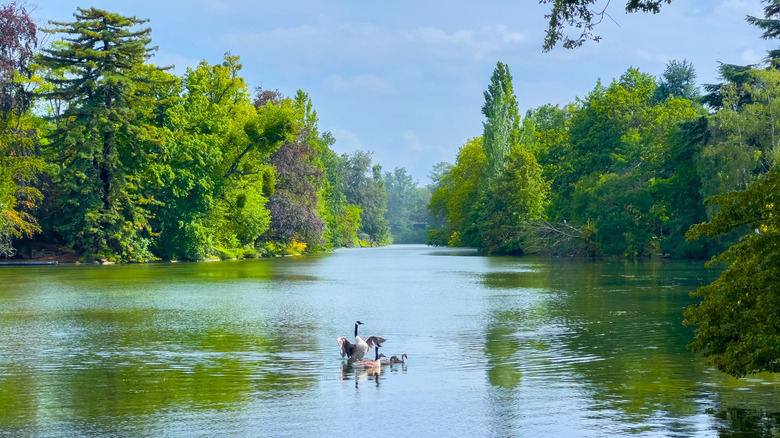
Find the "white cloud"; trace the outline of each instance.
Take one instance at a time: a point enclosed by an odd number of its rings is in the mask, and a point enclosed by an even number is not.
[[[469,29],[456,31],[449,33],[440,28],[432,27],[424,27],[408,30],[400,30],[400,36],[408,43],[414,45],[422,44],[426,52],[438,57],[456,57],[460,58],[465,56],[477,59],[481,59],[492,55],[502,50],[521,44],[526,39],[522,33],[510,30],[506,25],[491,25],[482,27],[476,30]]]
[[[400,135],[402,142],[402,148],[405,154],[419,154],[428,149],[422,142],[418,136],[414,132],[410,130],[405,130],[400,133]]]
[[[366,92],[374,94],[391,94],[394,90],[392,84],[386,80],[374,75],[368,74],[357,75],[347,79],[335,73],[324,80],[324,84],[335,91],[342,92],[348,92],[357,91]]]
[[[332,149],[339,154],[347,153],[351,153],[356,150],[364,150],[358,137],[356,134],[342,127],[335,127],[328,130],[333,134],[336,141]]]
[[[757,54],[753,49],[746,49],[742,54],[741,58],[744,63],[748,65],[753,64],[757,64],[761,62],[765,55],[761,54]]]

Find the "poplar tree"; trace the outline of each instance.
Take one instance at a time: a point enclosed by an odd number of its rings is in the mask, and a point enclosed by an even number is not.
[[[149,67],[145,63],[157,47],[149,47],[151,28],[136,29],[148,20],[122,16],[94,8],[86,9],[79,8],[74,22],[50,22],[54,27],[43,31],[52,34],[64,34],[62,39],[43,51],[38,62],[54,73],[46,79],[55,87],[46,97],[62,101],[66,108],[56,119],[57,128],[51,139],[52,160],[59,165],[59,173],[56,178],[60,208],[57,227],[69,246],[90,258],[112,260],[143,260],[149,258],[148,210],[143,207],[155,201],[143,195],[141,173],[148,156],[149,145],[156,142],[154,128],[143,122],[143,114],[156,104],[150,99],[144,99],[144,92],[151,84]]]
[[[483,145],[487,159],[487,170],[489,178],[495,177],[504,166],[504,156],[510,151],[511,145],[517,143],[519,136],[520,119],[517,100],[513,92],[512,79],[508,66],[499,61],[493,72],[488,89],[484,92],[485,102],[482,107],[482,113],[487,119],[483,124]]]

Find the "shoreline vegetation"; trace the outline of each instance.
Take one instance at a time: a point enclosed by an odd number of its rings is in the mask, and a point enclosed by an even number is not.
[[[0,257],[14,256],[18,248],[63,249],[83,262],[128,263],[161,260],[211,260],[322,252],[339,248],[425,241],[428,245],[477,248],[482,255],[546,255],[637,259],[657,255],[685,259],[710,259],[709,265],[727,266],[718,280],[692,294],[702,300],[685,311],[685,324],[698,327],[690,349],[706,354],[717,368],[736,376],[763,371],[780,372],[780,326],[775,321],[780,300],[780,200],[780,140],[780,50],[771,51],[762,65],[720,64],[721,83],[697,86],[694,66],[684,60],[671,60],[659,78],[632,68],[607,84],[599,80],[591,92],[566,105],[545,105],[520,115],[509,66],[498,61],[484,93],[483,132],[460,147],[454,164],[437,163],[430,172],[431,184],[421,187],[401,167],[385,173],[366,151],[337,155],[331,147],[337,141],[330,132],[319,132],[317,112],[310,97],[300,89],[291,98],[274,89],[251,88],[242,76],[240,57],[227,52],[219,65],[203,61],[179,77],[150,62],[155,50],[146,20],[97,9],[76,9],[73,22],[50,22],[51,44],[38,48],[38,30],[25,7],[13,1],[1,7],[0,89]],[[770,40],[780,35],[780,0],[766,0],[765,18],[747,17]],[[585,10],[589,1],[574,1]]]

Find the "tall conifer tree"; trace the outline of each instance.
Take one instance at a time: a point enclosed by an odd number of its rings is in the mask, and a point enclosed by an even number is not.
[[[780,35],[780,0],[763,0],[768,4],[764,8],[764,18],[762,18],[751,16],[747,16],[746,20],[750,23],[758,27],[764,31],[762,35],[762,39],[777,39]],[[780,49],[775,49],[768,52],[768,60],[774,63],[780,58]]]
[[[64,76],[47,78],[55,87],[48,97],[58,99],[65,103],[66,109],[56,121],[58,128],[52,139],[51,148],[60,169],[58,177],[59,199],[61,211],[57,228],[72,248],[83,252],[86,257],[102,259],[140,260],[149,258],[147,248],[149,241],[144,235],[148,225],[149,212],[142,206],[152,201],[144,197],[140,178],[150,143],[155,142],[153,128],[141,123],[142,113],[155,103],[141,98],[149,84],[149,67],[144,64],[156,48],[149,47],[151,28],[134,29],[148,20],[126,17],[94,8],[84,9],[79,8],[74,22],[50,22],[54,27],[44,32],[65,35],[60,42],[43,51],[38,61],[53,72],[64,72]]]

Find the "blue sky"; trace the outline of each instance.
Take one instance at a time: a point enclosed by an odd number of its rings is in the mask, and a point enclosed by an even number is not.
[[[159,65],[175,65],[177,75],[203,60],[219,64],[225,51],[241,57],[244,77],[251,86],[278,90],[291,97],[298,88],[309,94],[320,117],[320,131],[331,131],[337,140],[334,151],[347,154],[357,149],[374,152],[374,162],[381,164],[386,172],[402,166],[422,184],[429,182],[427,175],[434,164],[441,161],[454,162],[459,147],[469,138],[481,135],[483,118],[480,111],[484,92],[497,60],[509,65],[522,115],[526,110],[550,103],[563,105],[587,94],[600,79],[607,84],[631,67],[658,77],[670,59],[687,59],[695,66],[700,84],[716,82],[718,62],[743,64],[756,62],[780,42],[762,40],[758,29],[745,23],[745,15],[763,15],[760,0],[675,0],[658,14],[624,14],[624,1],[612,1],[606,18],[597,29],[603,40],[575,50],[556,49],[547,53],[541,51],[548,7],[535,0],[397,0],[392,2],[289,0],[266,1],[262,0],[94,0],[90,3],[70,0],[28,0],[27,4],[41,27],[51,20],[72,21],[77,7],[95,7],[150,20],[154,45],[160,47],[152,61]]]

